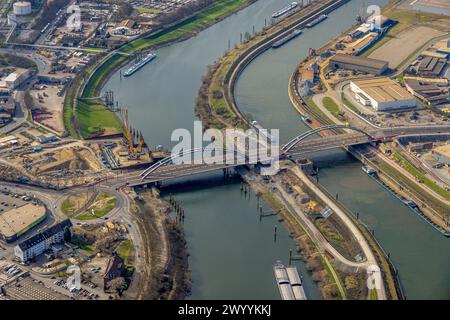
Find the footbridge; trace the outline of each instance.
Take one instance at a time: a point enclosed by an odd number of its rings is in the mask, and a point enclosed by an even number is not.
[[[255,165],[259,164],[267,166],[281,159],[285,159],[292,156],[300,156],[315,152],[370,143],[375,143],[401,136],[439,134],[450,131],[450,125],[432,127],[428,126],[418,126],[390,128],[366,131],[356,127],[341,125],[331,125],[310,130],[297,136],[282,146],[277,146],[279,151],[272,155],[265,152],[261,155],[256,148],[242,152],[234,150],[228,152],[222,149],[217,149],[210,147],[185,150],[157,162],[142,172],[139,176],[131,178],[127,183],[131,186],[139,186],[154,183],[158,183],[172,179],[247,165]],[[317,137],[313,136],[323,131],[331,131],[335,133],[338,129],[343,133]]]

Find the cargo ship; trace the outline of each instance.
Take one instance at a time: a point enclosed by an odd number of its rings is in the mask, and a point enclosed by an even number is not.
[[[273,268],[275,277],[282,300],[307,300],[307,298],[303,286],[301,278],[299,275],[296,267],[286,267],[278,261]]]
[[[305,123],[310,124],[312,123],[308,116],[306,115],[301,115],[301,120]]]
[[[156,58],[156,54],[152,52],[149,53],[149,54],[139,61],[133,65],[128,69],[124,72],[124,76],[127,77],[132,75],[133,74],[149,62]]]
[[[292,2],[290,5],[283,8],[279,10],[272,14],[272,18],[277,18],[296,8],[298,5],[298,3],[296,2]]]
[[[300,29],[295,29],[294,31],[289,34],[285,37],[280,40],[275,42],[272,44],[272,48],[277,48],[283,45],[291,40],[296,37],[302,34],[302,30]]]
[[[306,25],[307,28],[311,28],[318,24],[324,20],[327,19],[328,16],[325,14],[324,14],[320,15],[320,16],[309,23],[307,24]]]
[[[376,170],[368,166],[362,166],[362,170],[369,175],[373,175],[376,174]]]

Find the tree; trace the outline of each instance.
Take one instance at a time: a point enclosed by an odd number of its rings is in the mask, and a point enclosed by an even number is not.
[[[64,229],[63,234],[64,240],[67,242],[71,242],[72,238],[72,235],[70,229],[66,226]]]
[[[114,291],[121,292],[127,288],[127,284],[124,277],[119,277],[109,281],[108,286],[111,291]]]

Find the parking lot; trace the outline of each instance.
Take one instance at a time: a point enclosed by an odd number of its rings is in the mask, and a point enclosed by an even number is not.
[[[7,211],[13,208],[19,207],[24,205],[32,199],[22,194],[10,193],[10,192],[3,189],[2,189],[0,193],[0,212]]]

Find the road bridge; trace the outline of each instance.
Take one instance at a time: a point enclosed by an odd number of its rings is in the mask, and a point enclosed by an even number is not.
[[[204,153],[211,153],[214,148],[200,148],[184,151],[179,154],[173,155],[162,160],[154,164],[145,170],[138,176],[128,180],[129,186],[139,186],[153,183],[157,183],[172,179],[204,173],[247,165],[266,164],[293,156],[300,156],[309,153],[370,143],[376,143],[402,136],[424,135],[450,133],[450,125],[438,126],[419,126],[397,127],[366,131],[362,129],[349,126],[339,125],[331,125],[315,129],[305,132],[294,138],[284,145],[280,147],[280,152],[273,156],[269,155],[259,155],[257,149],[248,150],[241,153],[233,149],[233,153],[227,153],[223,150],[217,155],[204,157]],[[338,135],[333,135],[318,137],[312,137],[321,131],[335,131],[342,130],[346,132]],[[176,163],[176,160],[188,155],[193,155],[192,163]],[[202,155],[202,158],[195,158],[196,154]],[[233,163],[224,160],[234,159]]]

